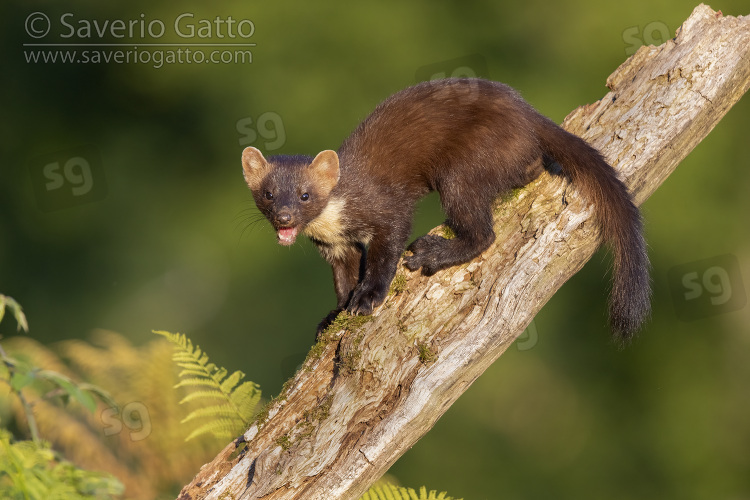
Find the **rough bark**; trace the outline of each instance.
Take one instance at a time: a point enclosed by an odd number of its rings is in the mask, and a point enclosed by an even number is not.
[[[592,256],[600,242],[591,208],[563,178],[545,175],[496,206],[496,243],[479,258],[469,264],[449,269],[428,278],[401,268],[402,286],[379,308],[368,323],[330,335],[327,343],[319,345],[268,411],[268,415],[201,469],[191,484],[184,487],[180,498],[356,499],[431,428],[437,420],[486,368],[520,335],[547,300]],[[620,174],[638,203],[645,201],[750,86],[750,17],[725,17],[700,4],[678,31],[676,38],[658,47],[642,47],[606,80],[611,91],[598,102],[578,108],[567,117],[563,126],[598,147]]]

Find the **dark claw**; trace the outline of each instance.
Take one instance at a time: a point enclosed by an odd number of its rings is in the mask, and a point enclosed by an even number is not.
[[[351,314],[364,315],[368,315],[372,314],[373,310],[382,303],[387,295],[387,284],[385,287],[371,286],[367,286],[361,283],[354,289],[351,298],[346,308]]]

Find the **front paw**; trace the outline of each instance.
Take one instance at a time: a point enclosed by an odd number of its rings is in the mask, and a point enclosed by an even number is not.
[[[355,289],[349,302],[346,309],[349,313],[356,315],[368,315],[372,314],[373,310],[383,302],[387,295],[387,287],[371,286],[364,286],[361,282]]]

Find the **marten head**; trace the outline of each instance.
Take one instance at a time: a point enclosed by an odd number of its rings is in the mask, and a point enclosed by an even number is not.
[[[326,206],[331,192],[339,180],[339,163],[337,153],[331,150],[322,151],[314,159],[308,156],[296,155],[278,155],[265,158],[257,148],[248,147],[243,151],[242,160],[245,181],[252,192],[256,204],[261,213],[270,221],[277,233],[278,242],[283,245],[292,245],[301,231],[321,213]]]

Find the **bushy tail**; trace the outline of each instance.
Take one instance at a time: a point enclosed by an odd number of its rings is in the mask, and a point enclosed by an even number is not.
[[[634,205],[624,184],[617,178],[615,170],[605,161],[600,153],[579,137],[564,130],[545,117],[538,115],[537,132],[542,149],[562,166],[563,171],[588,200],[593,202],[597,218],[600,224],[604,241],[610,246],[613,254],[612,288],[610,293],[609,306],[610,323],[615,338],[622,343],[629,341],[650,314],[650,268],[639,209]]]

